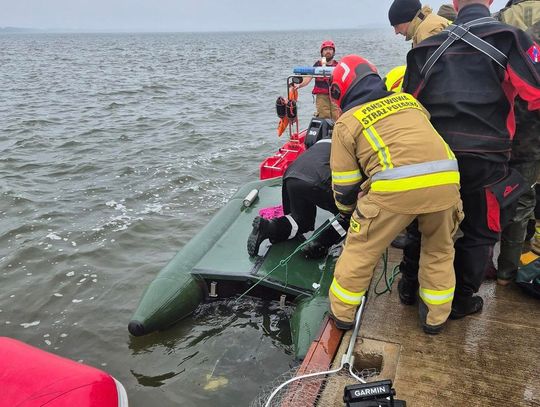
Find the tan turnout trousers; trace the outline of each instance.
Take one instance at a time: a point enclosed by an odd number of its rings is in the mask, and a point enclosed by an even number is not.
[[[315,100],[316,98],[316,111],[315,116],[319,118],[327,119],[331,119],[335,122],[339,117],[340,113],[340,109],[331,101],[328,95],[324,94],[317,94]]]
[[[452,301],[447,298],[453,296],[455,284],[455,274],[453,269],[454,251],[453,237],[463,217],[461,201],[451,208],[438,212],[419,214],[401,214],[386,210],[371,200],[369,193],[358,201],[357,209],[353,214],[344,249],[336,265],[334,276],[334,289],[341,290],[339,300],[331,289],[329,294],[332,314],[343,322],[352,322],[358,305],[357,300],[353,298],[355,294],[367,291],[376,265],[384,251],[398,234],[417,217],[422,236],[419,276],[420,296],[428,308],[426,323],[430,325],[439,325],[445,322],[450,314]],[[350,304],[343,301],[348,294],[352,294]]]

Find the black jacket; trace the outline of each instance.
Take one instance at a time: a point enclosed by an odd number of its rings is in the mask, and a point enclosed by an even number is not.
[[[331,143],[331,139],[323,139],[313,145],[302,154],[292,163],[288,167],[283,177],[284,180],[291,178],[300,179],[323,190],[328,190],[331,194],[331,176],[329,160],[330,160]]]
[[[430,112],[433,125],[457,155],[472,155],[492,161],[504,162],[508,160],[515,128],[515,120],[513,112],[514,97],[518,94],[527,101],[529,110],[540,109],[540,50],[523,31],[505,24],[497,23],[472,27],[471,32],[493,45],[508,57],[506,71],[475,48],[460,40],[453,43],[436,63],[425,79],[419,74],[425,62],[448,36],[448,32],[444,31],[425,40],[407,54],[407,71],[404,81],[404,89],[415,96]],[[484,17],[489,17],[489,8],[479,4],[472,4],[461,8],[454,24],[461,24]]]

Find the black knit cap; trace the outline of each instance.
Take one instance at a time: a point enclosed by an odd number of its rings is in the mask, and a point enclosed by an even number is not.
[[[416,14],[421,8],[421,4],[419,0],[394,0],[389,10],[388,15],[389,21],[392,26],[412,21]]]

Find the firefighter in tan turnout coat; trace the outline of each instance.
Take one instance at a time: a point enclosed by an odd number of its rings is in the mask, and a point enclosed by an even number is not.
[[[417,217],[422,233],[422,244],[420,266],[420,317],[425,333],[435,334],[440,332],[450,313],[455,284],[453,237],[463,216],[459,192],[459,173],[456,159],[452,151],[430,124],[428,112],[409,94],[388,92],[376,69],[370,62],[359,56],[349,55],[340,62],[333,72],[330,94],[344,112],[335,125],[332,138],[331,164],[333,188],[337,207],[343,213],[352,215],[344,249],[337,263],[330,293],[331,315],[340,329],[351,328],[355,312],[368,288],[377,262],[394,237]]]

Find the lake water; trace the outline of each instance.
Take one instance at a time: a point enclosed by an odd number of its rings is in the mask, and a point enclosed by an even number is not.
[[[168,330],[141,338],[130,337],[126,327],[146,286],[183,245],[200,230],[241,185],[258,177],[258,164],[286,141],[276,137],[275,98],[285,94],[285,80],[294,66],[314,64],[321,40],[331,37],[337,44],[337,57],[352,53],[362,54],[376,64],[383,75],[393,66],[404,63],[408,45],[389,28],[380,30],[178,34],[32,34],[0,35],[0,316],[0,334],[108,371],[125,385],[132,406],[246,406],[266,384],[295,365],[288,328],[288,310],[279,309],[278,304],[249,299],[235,305],[225,301],[202,306],[196,314]],[[309,87],[301,90],[299,109],[302,127],[307,126],[314,107]]]

